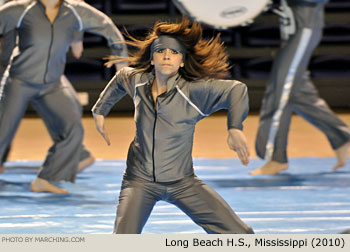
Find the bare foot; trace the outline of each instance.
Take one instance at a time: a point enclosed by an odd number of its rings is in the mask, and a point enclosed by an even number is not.
[[[5,166],[4,165],[0,165],[0,173],[3,173],[5,169]]]
[[[52,184],[46,180],[39,178],[37,178],[33,181],[32,182],[30,188],[32,192],[38,192],[36,193],[43,192],[49,192],[57,194],[67,194],[68,192],[68,191],[62,188],[60,188]]]
[[[95,162],[95,158],[93,156],[89,156],[89,157],[79,162],[77,172],[79,173],[86,169],[86,168],[90,166]]]
[[[348,142],[346,143],[337,149],[335,151],[336,157],[338,162],[333,168],[334,171],[341,167],[345,166],[347,154],[350,146],[350,143]]]
[[[288,169],[289,165],[288,163],[282,163],[274,161],[269,161],[263,166],[262,167],[248,173],[251,175],[275,175],[284,170]]]

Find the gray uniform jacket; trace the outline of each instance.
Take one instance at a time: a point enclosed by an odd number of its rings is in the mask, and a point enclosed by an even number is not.
[[[63,73],[66,60],[66,54],[73,39],[74,35],[77,31],[85,31],[101,35],[107,39],[109,45],[112,49],[112,54],[127,56],[126,45],[118,44],[114,42],[124,40],[120,32],[113,23],[111,19],[101,12],[85,3],[71,0],[64,0],[60,8],[58,15],[53,23],[50,22],[45,13],[45,7],[40,1],[32,0],[23,0],[10,2],[0,7],[0,35],[3,35],[13,30],[17,30],[19,38],[19,48],[20,52],[13,60],[10,71],[10,75],[27,82],[41,84],[57,82]]]
[[[114,105],[127,93],[133,98],[135,109],[134,119],[136,123],[136,135],[129,149],[127,163],[126,176],[137,177],[148,181],[161,182],[169,182],[176,181],[194,174],[192,160],[192,152],[194,129],[197,122],[212,113],[221,109],[228,109],[228,128],[243,129],[242,123],[248,114],[248,98],[246,85],[238,81],[228,80],[204,79],[188,82],[179,75],[171,77],[167,82],[167,92],[158,96],[156,105],[153,100],[151,89],[154,78],[153,73],[134,73],[132,68],[124,68],[116,74],[106,87],[92,110],[96,114],[106,116]]]

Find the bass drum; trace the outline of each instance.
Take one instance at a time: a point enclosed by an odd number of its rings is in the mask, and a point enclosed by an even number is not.
[[[198,22],[204,23],[219,29],[225,29],[236,26],[245,25],[252,23],[253,19],[257,16],[262,12],[268,9],[268,5],[270,4],[271,0],[172,0],[175,6],[185,15]]]

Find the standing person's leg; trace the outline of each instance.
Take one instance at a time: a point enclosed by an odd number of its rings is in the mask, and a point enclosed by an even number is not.
[[[188,177],[190,178],[185,178],[181,181],[171,186],[168,186],[168,190],[170,197],[167,201],[177,206],[193,220],[197,224],[201,226],[207,233],[232,234],[250,234],[254,233],[251,227],[243,222],[234,212],[221,196],[197,177]]]
[[[55,132],[56,137],[54,143],[49,150],[43,165],[39,171],[37,180],[33,181],[31,189],[36,192],[48,191],[53,192],[50,188],[46,188],[46,185],[41,186],[40,182],[43,180],[52,181],[67,181],[74,182],[77,171],[83,136],[84,132],[81,122],[81,118],[77,116],[77,111],[74,112],[76,105],[69,92],[65,89],[61,83],[51,84],[53,86],[43,88],[40,96],[32,101],[36,106],[40,108],[41,113],[51,125],[51,127]],[[57,192],[60,193],[67,193],[66,192]]]
[[[11,78],[10,77],[4,87],[2,96],[0,98],[0,162],[1,160],[0,167],[4,168],[3,163],[6,159],[6,154],[16,132],[20,122],[23,117],[31,96],[35,95],[35,91],[31,87],[19,80]]]
[[[292,106],[287,103],[281,113],[280,118],[278,124],[278,128],[275,129],[274,149],[271,160],[267,162],[264,166],[257,169],[248,174],[254,175],[263,174],[276,174],[288,168],[287,148],[288,136],[289,129],[292,115]],[[266,92],[264,97],[264,101],[260,113],[260,118],[258,130],[256,140],[256,152],[260,158],[265,159],[267,148],[269,148],[270,144],[268,144],[269,140],[270,132],[271,126],[272,128],[274,114],[277,110],[275,102],[278,99],[275,99],[277,93]]]
[[[316,47],[321,39],[323,23],[323,5],[312,5],[310,6],[297,6],[292,8],[295,17],[297,29],[295,34],[289,39],[287,43],[279,52],[274,62],[268,86],[265,94],[264,103],[262,107],[258,133],[256,141],[256,151],[259,157],[267,160],[267,164],[249,173],[253,175],[266,174],[276,174],[288,168],[288,163],[286,151],[287,147],[286,145],[291,113],[290,107],[287,107],[293,105],[289,99],[304,83],[303,76],[306,70],[313,51]]]
[[[3,95],[5,95],[1,93],[5,90],[2,89],[6,86],[6,82],[8,82],[9,67],[8,66],[11,60],[11,57],[16,44],[16,34],[17,34],[15,30],[14,30],[7,33],[0,40],[0,74],[1,78],[0,79],[0,99],[1,101]],[[8,157],[10,150],[10,144],[9,144],[0,159],[0,173],[4,172],[5,168],[4,164],[6,161]],[[1,113],[1,109],[3,108],[0,108],[0,115]]]
[[[334,151],[337,158],[337,164],[332,168],[335,170],[345,165],[346,158],[350,145],[350,128],[332,111],[324,100],[320,98],[318,92],[309,78],[308,74],[304,75],[305,83],[298,91],[298,92],[291,97],[294,105],[294,111],[320,130],[326,135]]]
[[[298,33],[279,51],[275,58],[270,76],[265,93],[260,113],[260,120],[255,145],[257,155],[261,158],[267,160],[267,163],[262,167],[249,173],[252,175],[265,174],[276,174],[288,168],[287,147],[287,141],[292,112],[291,105],[288,101],[291,90],[290,87],[292,83],[286,82],[287,78],[290,78],[290,72],[295,70],[293,63],[300,44],[302,37],[300,33]],[[307,65],[299,60],[297,68],[298,73],[305,71]]]
[[[65,114],[70,117],[67,120],[71,118],[82,118],[82,107],[77,96],[76,92],[66,77],[62,75],[61,79],[62,89],[64,89],[66,94],[70,96],[70,98],[74,101],[73,105],[76,105],[71,108],[71,114],[67,113]],[[46,117],[44,113],[45,109],[37,103],[33,101],[32,106],[44,122],[46,126],[53,141],[58,141],[61,133],[58,130],[56,133],[55,122],[55,118],[51,117]],[[89,166],[93,164],[95,160],[91,153],[86,148],[83,144],[82,146],[81,151],[78,155],[79,155],[78,173],[82,171]],[[77,123],[76,126],[81,127]]]
[[[145,224],[148,219],[155,204],[159,199],[159,193],[161,192],[161,188],[154,183],[131,180],[123,178],[119,199],[119,202],[117,208],[117,214],[115,222],[114,231],[115,234],[140,234]]]
[[[95,159],[91,153],[85,146],[86,145],[82,145],[79,161],[78,168],[78,172],[81,172],[95,162]],[[75,100],[78,111],[80,111],[80,117],[82,118],[83,109],[76,92],[69,80],[67,79],[65,75],[61,75],[61,81],[63,85],[68,91],[73,99]],[[77,46],[82,48],[82,42],[80,41],[75,43]],[[76,50],[71,50],[74,51],[78,51]]]
[[[72,99],[74,99],[76,103],[77,108],[72,108],[72,112],[71,117],[82,117],[82,107],[78,99],[77,95],[75,91],[68,80],[63,76],[62,77],[61,81],[63,85],[71,95]],[[81,172],[88,167],[93,164],[95,160],[91,153],[86,148],[84,145],[82,145],[81,152],[79,156],[78,172]],[[54,121],[50,122],[43,114],[40,107],[34,102],[32,106],[43,120],[46,126],[53,141],[57,141],[59,137],[56,133],[54,127]],[[0,173],[3,173],[5,169],[4,163],[6,161],[10,151],[10,146],[8,146],[5,151],[0,161]]]

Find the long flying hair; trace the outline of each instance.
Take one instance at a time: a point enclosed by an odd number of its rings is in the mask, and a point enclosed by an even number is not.
[[[139,49],[129,57],[113,56],[109,56],[109,63],[115,63],[126,62],[137,69],[135,72],[151,72],[155,68],[151,64],[150,50],[152,42],[160,36],[165,35],[173,36],[183,43],[186,49],[186,55],[184,59],[184,67],[179,69],[179,73],[187,80],[193,80],[201,78],[218,78],[223,76],[230,68],[230,67],[227,61],[228,57],[223,44],[220,40],[220,36],[219,34],[209,40],[204,40],[202,37],[202,29],[199,23],[190,21],[187,17],[183,17],[180,23],[157,22],[154,26],[152,31],[148,34],[144,40],[137,39],[128,33],[126,35],[131,41],[123,42]]]

